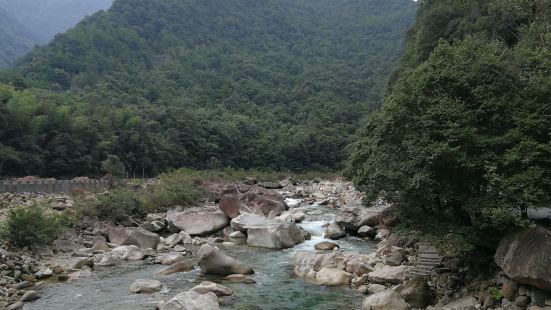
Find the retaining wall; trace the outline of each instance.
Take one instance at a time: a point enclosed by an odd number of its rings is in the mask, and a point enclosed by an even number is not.
[[[36,180],[26,180],[4,181],[0,181],[0,193],[18,193],[29,192],[52,193],[70,193],[78,189],[88,191],[100,191],[109,188],[109,180],[105,179],[95,180],[91,179],[87,180],[60,180],[38,179]]]

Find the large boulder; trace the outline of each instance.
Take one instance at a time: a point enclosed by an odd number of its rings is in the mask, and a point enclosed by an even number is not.
[[[406,310],[410,308],[409,306],[400,296],[394,289],[389,289],[376,293],[365,298],[362,304],[362,310]]]
[[[208,244],[204,244],[199,250],[197,254],[198,256],[198,264],[204,274],[210,274],[223,275],[225,276],[233,274],[253,274],[253,269],[244,263],[229,256],[224,253],[217,248]]]
[[[251,210],[247,207],[245,203],[240,200],[238,194],[229,194],[223,196],[220,200],[219,204],[219,208],[228,218],[232,219],[237,217],[243,213],[251,213]]]
[[[334,240],[342,238],[346,236],[347,234],[345,230],[336,223],[335,222],[331,222],[326,228],[324,235],[324,238],[326,238]]]
[[[551,291],[551,255],[551,230],[538,226],[516,231],[512,231],[504,236],[499,245],[494,257],[496,264],[501,267],[508,277],[522,284],[527,284],[547,291]]]
[[[171,217],[171,226],[175,227],[187,233],[192,236],[198,236],[207,235],[221,230],[229,224],[229,219],[222,211],[212,212],[191,213],[181,212]]]
[[[266,226],[260,227],[255,227],[248,229],[247,234],[248,234],[247,241],[247,245],[255,247],[260,247],[274,249],[280,249],[293,247],[295,245],[304,241],[304,236],[302,231],[295,223],[287,222],[271,221]]]
[[[119,245],[133,245],[137,246],[141,248],[150,248],[155,249],[160,240],[160,236],[155,233],[146,230],[142,228],[136,227],[115,227],[108,230],[108,238],[110,242]]]
[[[426,278],[422,277],[417,277],[408,282],[405,286],[400,293],[400,296],[410,305],[414,308],[424,309],[431,304],[432,298],[431,290],[429,286]]]
[[[245,193],[241,195],[240,199],[247,207],[251,211],[256,214],[267,216],[272,212],[276,214],[280,214],[286,210],[286,206],[284,198],[281,194],[276,191],[268,189],[263,188],[258,186],[253,186]]]
[[[336,217],[335,222],[345,229],[353,232],[357,232],[361,227],[366,225],[372,227],[378,225],[380,212],[371,211],[365,208],[353,207],[347,207],[342,210]]]
[[[249,213],[245,213],[231,220],[231,227],[236,230],[245,233],[251,228],[265,226],[268,220],[265,216]]]
[[[160,305],[159,308],[161,310],[218,310],[220,309],[217,296],[213,293],[201,294],[194,291],[190,291],[188,292],[184,292],[177,295],[173,298],[167,302]]]
[[[405,279],[406,273],[409,267],[401,265],[403,266],[385,266],[378,270],[368,273],[369,280],[374,283],[385,284],[387,283],[392,284],[398,284],[402,283]]]
[[[335,286],[348,285],[352,281],[353,275],[347,272],[337,268],[322,268],[316,273],[315,278],[315,283],[320,285],[331,286]]]
[[[352,258],[341,252],[334,252],[319,254],[307,251],[297,251],[293,259],[294,271],[295,275],[303,278],[307,281],[315,284],[324,285],[344,285],[349,284],[353,277],[353,275],[345,271],[346,262]]]

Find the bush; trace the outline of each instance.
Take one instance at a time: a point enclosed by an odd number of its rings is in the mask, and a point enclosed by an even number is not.
[[[194,204],[200,199],[202,195],[201,191],[193,181],[196,179],[196,175],[189,170],[176,170],[178,171],[163,174],[159,176],[159,181],[154,184],[147,186],[141,194],[141,200],[145,208],[150,212],[167,210],[167,209],[176,205],[188,206]]]
[[[1,232],[3,239],[9,240],[12,244],[21,247],[35,245],[49,244],[64,232],[65,228],[71,225],[71,219],[64,213],[50,213],[45,211],[43,206],[38,205],[34,205],[29,207],[19,206],[11,209],[8,214],[7,218],[2,226]]]
[[[145,212],[142,205],[135,192],[126,189],[118,188],[106,194],[98,195],[95,197],[89,197],[83,200],[77,201],[77,207],[81,215],[102,219],[106,219],[118,221],[126,218],[130,216],[136,216],[143,215]]]

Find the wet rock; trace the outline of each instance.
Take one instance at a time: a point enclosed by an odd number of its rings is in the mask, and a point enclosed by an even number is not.
[[[18,301],[14,303],[7,307],[7,310],[18,310],[23,309],[24,303],[22,301]]]
[[[238,283],[252,284],[256,283],[256,281],[250,277],[246,275],[240,274],[234,274],[227,276],[223,279],[225,279],[231,282]]]
[[[385,283],[394,284],[398,284],[402,283],[405,279],[405,274],[409,267],[405,266],[386,266],[380,269],[369,273],[369,280],[374,283],[385,284]]]
[[[183,256],[179,253],[171,252],[173,253],[169,253],[160,257],[161,264],[169,266],[174,264],[185,260],[184,256]]]
[[[336,248],[340,248],[340,246],[334,243],[328,241],[324,241],[318,243],[314,246],[316,250],[332,250]]]
[[[227,255],[215,247],[207,244],[204,244],[199,250],[197,254],[198,258],[198,264],[200,267],[202,272],[206,274],[228,275],[235,274],[253,274],[253,269],[242,262],[235,259]]]
[[[80,258],[82,259],[78,259],[73,263],[72,268],[75,269],[81,269],[85,266],[92,268],[94,267],[94,260],[91,258]]]
[[[181,212],[173,216],[171,225],[187,233],[192,236],[201,236],[210,234],[221,230],[229,224],[229,219],[221,210],[216,212],[211,212],[191,213]]]
[[[133,245],[137,246],[141,248],[150,248],[155,249],[160,240],[160,236],[154,233],[148,231],[144,229],[137,227],[115,227],[108,230],[108,238],[110,242],[119,245]]]
[[[334,240],[342,238],[346,236],[347,235],[346,231],[342,228],[336,223],[335,222],[331,222],[326,228],[324,235],[324,238],[332,239]]]
[[[426,279],[422,277],[418,277],[408,282],[405,286],[400,295],[406,302],[414,308],[424,309],[431,304],[432,299],[431,295],[431,291]]]
[[[167,302],[160,305],[158,310],[218,310],[220,309],[217,296],[214,293],[200,294],[194,291],[190,291],[188,292],[184,292],[177,295],[173,298]]]
[[[232,290],[224,286],[209,281],[205,281],[191,289],[191,291],[194,291],[200,294],[214,293],[215,295],[220,296],[229,296],[233,294]]]
[[[379,222],[379,212],[374,212],[369,210],[365,208],[353,207],[346,207],[336,216],[335,222],[345,229],[351,231],[356,232],[363,226],[376,226]]]
[[[357,232],[360,237],[367,237],[373,239],[376,235],[377,231],[373,228],[369,226],[365,225],[361,227],[360,227]]]
[[[544,290],[551,291],[551,260],[551,231],[541,226],[538,226],[510,232],[504,236],[499,245],[494,257],[496,264],[501,267],[508,277],[522,284],[527,284]]]
[[[161,271],[157,273],[157,275],[164,276],[180,272],[186,272],[190,271],[194,269],[194,265],[192,261],[188,259],[183,261],[175,263]]]
[[[295,223],[273,221],[262,227],[254,227],[247,230],[247,245],[255,247],[260,247],[274,249],[281,249],[293,247],[295,245],[304,241],[304,237],[302,232]]]
[[[30,290],[24,293],[20,299],[20,301],[25,302],[27,302],[35,300],[40,298],[40,296],[36,291]]]
[[[42,268],[44,269],[40,269],[35,275],[36,279],[42,279],[47,278],[53,275],[55,273],[49,268]]]
[[[406,310],[410,308],[408,304],[403,300],[395,290],[391,289],[387,289],[387,290],[379,292],[365,298],[362,304],[362,310]]]
[[[161,282],[157,280],[143,279],[139,279],[134,282],[129,288],[129,292],[137,294],[149,294],[157,292],[161,290],[162,286]]]
[[[235,231],[231,233],[228,236],[231,238],[246,238],[247,236],[240,231]]]

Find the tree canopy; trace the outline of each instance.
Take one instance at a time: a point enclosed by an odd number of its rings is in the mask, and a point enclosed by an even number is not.
[[[551,121],[549,113],[551,93],[551,1],[497,0],[480,1],[476,0],[428,0],[422,2],[417,18],[408,36],[407,47],[400,66],[390,84],[390,90],[380,110],[370,116],[355,147],[348,164],[347,173],[373,200],[381,196],[400,203],[403,211],[437,215],[450,218],[457,222],[481,228],[501,229],[520,222],[522,213],[528,208],[549,207],[551,195]]]
[[[66,33],[58,36],[47,46],[37,48],[17,62],[14,68],[2,74],[4,99],[0,108],[6,111],[9,124],[0,133],[4,161],[9,160],[3,167],[6,174],[36,174],[56,176],[99,173],[102,161],[110,155],[116,155],[130,172],[151,174],[174,167],[214,168],[226,166],[283,170],[334,169],[340,167],[347,155],[346,147],[351,142],[363,116],[379,106],[389,72],[402,49],[403,38],[412,21],[417,5],[409,0],[334,1],[330,0],[209,0],[117,0],[110,9],[87,18]]]

